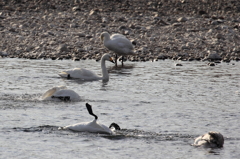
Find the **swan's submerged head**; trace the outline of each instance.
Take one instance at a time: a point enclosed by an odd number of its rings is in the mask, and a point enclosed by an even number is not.
[[[224,142],[224,138],[222,134],[218,132],[212,131],[209,132],[195,139],[195,141],[193,145],[196,146],[202,146],[206,148],[219,148],[223,147]]]
[[[218,132],[211,131],[207,133],[210,135],[210,142],[214,144],[217,144],[215,145],[219,148],[223,147],[224,142],[224,138],[222,134]]]
[[[116,130],[121,130],[120,126],[118,124],[114,123],[112,123],[109,127],[109,129],[114,128]]]

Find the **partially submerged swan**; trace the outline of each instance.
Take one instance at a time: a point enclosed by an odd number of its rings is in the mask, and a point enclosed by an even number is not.
[[[82,68],[75,68],[70,70],[62,71],[63,72],[59,73],[59,76],[67,78],[76,78],[84,80],[102,80],[107,81],[109,80],[109,76],[108,72],[106,68],[105,61],[109,61],[115,63],[109,54],[104,54],[101,58],[101,62],[102,76],[99,76],[93,72],[89,70]]]
[[[63,127],[62,129],[68,129],[73,131],[84,132],[101,133],[103,133],[112,134],[113,132],[114,131],[110,128],[115,128],[115,130],[120,130],[120,127],[115,123],[113,123],[108,127],[104,125],[97,122],[98,117],[93,113],[91,105],[90,106],[87,102],[86,104],[86,107],[90,115],[94,116],[95,118],[92,122],[88,122],[80,123],[75,124]]]
[[[59,87],[54,87],[50,89],[43,94],[41,98],[42,100],[46,100],[63,101],[78,101],[80,100],[80,96],[74,91],[69,89],[68,90],[66,86],[57,86]]]
[[[194,143],[193,146],[202,146],[206,148],[219,148],[223,147],[224,142],[224,138],[222,134],[218,132],[211,131],[203,135],[198,137],[199,138],[196,138]]]
[[[124,35],[118,34],[114,34],[110,36],[108,32],[103,32],[100,37],[103,42],[104,46],[115,53],[116,55],[115,60],[115,64],[117,67],[117,55],[121,55],[122,57],[128,55],[135,55],[134,51],[132,50],[134,49],[131,41],[127,39]],[[123,59],[122,61],[122,67],[123,65]]]

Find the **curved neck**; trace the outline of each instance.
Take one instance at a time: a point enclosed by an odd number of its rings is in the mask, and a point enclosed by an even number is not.
[[[108,34],[104,36],[103,41],[104,45],[108,45],[106,44],[110,39],[110,35]]]
[[[109,77],[108,72],[106,68],[105,61],[105,59],[101,59],[101,63],[102,73],[102,79],[105,80],[109,80]]]

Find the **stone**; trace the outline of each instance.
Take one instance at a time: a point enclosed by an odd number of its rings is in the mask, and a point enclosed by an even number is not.
[[[209,59],[207,60],[213,61],[222,60],[222,58],[216,53],[209,53],[209,54],[206,59]]]
[[[70,50],[68,49],[66,44],[62,44],[64,45],[60,45],[57,50],[61,52],[66,51],[64,52],[68,52]]]
[[[79,6],[76,6],[72,8],[72,11],[80,11],[81,10]]]
[[[176,20],[179,22],[185,22],[189,20],[185,17],[181,17]]]

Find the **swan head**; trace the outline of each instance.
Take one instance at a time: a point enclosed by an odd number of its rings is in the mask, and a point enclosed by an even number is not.
[[[104,38],[110,38],[110,34],[108,32],[104,32],[102,33],[101,33],[100,37],[101,41],[104,41]]]
[[[106,53],[106,54],[103,55],[101,59],[103,62],[103,60],[107,60],[113,63],[115,63],[113,59],[110,55]]]

